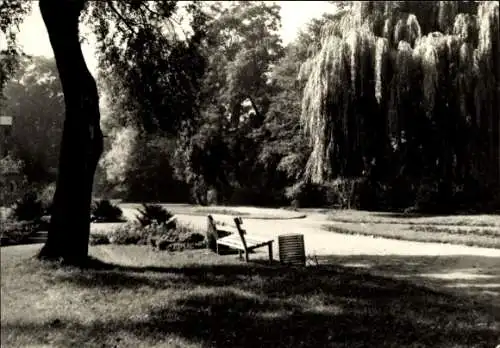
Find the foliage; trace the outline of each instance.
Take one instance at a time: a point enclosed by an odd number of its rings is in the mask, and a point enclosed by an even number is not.
[[[108,27],[105,22],[92,24],[104,42],[99,48],[99,81],[107,92],[105,130],[110,134],[111,144],[102,162],[108,181],[119,189],[122,198],[131,201],[163,201],[176,202],[189,200],[189,189],[184,178],[174,179],[172,161],[174,145],[180,132],[191,133],[199,119],[199,99],[201,78],[205,72],[205,58],[202,54],[204,46],[206,15],[201,9],[203,5],[162,1],[141,3],[137,9],[123,3],[115,3],[115,19],[118,14],[134,23],[134,29],[121,22],[117,28]],[[105,10],[105,6],[92,5],[89,11],[99,13]],[[184,32],[180,25],[190,28],[190,33]],[[125,45],[111,45],[117,40]]]
[[[281,205],[293,202],[301,207],[322,205],[352,208],[401,210],[410,207],[423,211],[440,211],[477,208],[493,202],[500,178],[498,121],[499,100],[498,2],[332,2],[338,11],[312,20],[287,47],[283,47],[279,35],[281,22],[279,5],[262,2],[235,2],[179,3],[174,1],[136,2],[87,2],[82,18],[98,38],[99,84],[107,97],[103,127],[107,136],[98,189],[108,195],[114,188],[120,197],[130,201],[187,202],[225,204]],[[28,60],[19,60],[24,81],[14,75],[7,92],[14,96],[7,104],[13,111],[18,104],[23,105],[19,141],[22,158],[39,157],[39,163],[27,163],[30,174],[54,167],[62,100],[53,63],[35,58],[37,68],[30,70]],[[35,125],[40,129],[51,127],[52,133],[35,141],[46,145],[35,148],[22,137],[37,109],[50,114]],[[43,148],[50,148],[46,157],[37,154]],[[49,98],[54,104],[38,105]],[[24,102],[33,96],[34,106]],[[40,79],[45,73],[53,77]]]
[[[14,206],[13,213],[13,217],[18,221],[38,221],[42,217],[44,212],[42,202],[38,198],[36,192],[28,192],[23,195],[23,197],[16,202]]]
[[[305,182],[298,182],[292,186],[288,187],[285,192],[286,197],[290,200],[294,208],[305,208],[322,205],[324,201],[322,194],[318,185],[313,184]]]
[[[204,71],[204,61],[199,52],[199,46],[204,35],[204,14],[195,3],[184,6],[183,10],[189,15],[190,19],[188,23],[192,30],[191,34],[181,38],[178,32],[182,29],[174,22],[177,15],[181,10],[175,1],[157,1],[153,2],[141,1],[134,5],[113,0],[112,2],[89,2],[86,21],[93,29],[98,41],[99,67],[99,80],[108,92],[108,105],[111,109],[115,124],[124,127],[131,126],[149,133],[155,132],[160,130],[175,135],[182,127],[186,127],[197,118],[198,83]],[[110,26],[109,16],[113,19],[117,26]]]
[[[498,185],[500,178],[498,119],[499,103],[484,100],[498,100],[500,78],[498,69],[499,57],[498,2],[482,2],[478,5],[454,2],[360,2],[352,4],[340,21],[330,21],[322,30],[322,43],[320,49],[303,64],[301,77],[305,86],[302,103],[302,122],[309,135],[312,151],[306,169],[306,176],[317,183],[337,177],[354,177],[365,176],[387,188],[389,196],[396,197],[397,191],[408,192],[409,202],[396,204],[418,204],[417,191],[435,190],[439,186],[440,197],[432,197],[430,201],[438,200],[443,207],[454,199],[455,192],[467,182],[482,177],[484,185]],[[423,183],[428,178],[432,183],[427,189]]]
[[[132,202],[136,201],[177,202],[186,202],[189,198],[189,190],[184,181],[174,178],[174,172],[172,160],[175,147],[175,142],[170,138],[159,134],[147,136],[144,134],[137,139],[135,150],[130,158],[128,167],[123,185],[124,191],[124,199]]]
[[[53,201],[54,194],[55,194],[56,185],[55,183],[52,183],[48,184],[40,191],[38,196],[42,204],[45,214],[50,215]]]
[[[3,245],[10,244],[17,244],[22,242],[34,233],[38,225],[32,222],[34,221],[25,221],[27,220],[20,221],[8,220],[6,221],[0,221],[0,225],[2,228],[0,232],[0,236]]]
[[[11,155],[7,155],[7,156],[0,158],[0,175],[14,174],[18,174],[23,172],[24,167],[24,163],[21,159],[15,158]]]
[[[278,5],[261,2],[236,1],[226,5],[221,2],[217,2],[210,7],[212,19],[207,28],[207,39],[208,72],[205,76],[203,83],[203,110],[209,110],[213,107],[230,120],[233,127],[237,127],[242,117],[254,118],[257,123],[261,123],[269,105],[269,92],[268,75],[270,68],[281,56],[283,51],[278,31],[282,25]],[[243,105],[245,101],[250,102],[248,108]],[[253,117],[248,113],[252,109]]]
[[[89,239],[89,245],[105,245],[110,244],[110,242],[108,234],[104,233],[91,233]]]
[[[23,173],[24,169],[24,162],[11,154],[7,155],[7,156],[0,158],[0,205],[4,205],[7,206],[14,203],[21,196],[27,185],[27,181],[26,177]]]
[[[126,180],[126,175],[133,152],[136,147],[138,132],[132,127],[122,127],[124,128],[113,129],[110,135],[111,139],[112,139],[109,151],[107,151],[101,160],[100,165],[104,168],[107,180],[117,184],[121,184]]]
[[[54,180],[58,159],[64,115],[64,99],[55,62],[55,60],[43,57],[20,58],[19,68],[5,86],[4,93],[6,98],[2,111],[13,117],[13,123],[11,135],[13,147],[18,157],[25,162],[24,170],[29,182]]]
[[[153,223],[160,224],[164,224],[170,219],[174,216],[173,214],[166,209],[160,205],[154,204],[142,204],[142,209],[137,209],[139,213],[136,217],[139,223],[143,226],[147,226]],[[175,222],[168,223],[168,227],[175,227]]]
[[[280,25],[279,7],[262,2],[241,2],[226,3],[216,2],[206,10],[209,18],[204,52],[207,62],[207,70],[201,86],[200,111],[202,118],[195,134],[183,134],[178,142],[174,163],[176,177],[184,180],[191,185],[193,198],[197,203],[207,204],[207,191],[216,192],[216,197],[211,197],[210,202],[225,203],[236,201],[232,197],[236,191],[256,191],[256,187],[262,187],[259,174],[263,169],[257,162],[260,137],[253,131],[262,126],[269,108],[274,88],[269,79],[272,67],[282,55],[283,51],[278,33]],[[247,203],[256,200],[248,198]]]
[[[139,224],[132,222],[128,222],[124,224],[121,224],[107,234],[108,235],[108,239],[111,244],[120,244],[125,245],[130,244],[147,245],[149,236],[151,235],[147,232],[151,232],[154,230],[151,228],[145,228]]]
[[[92,207],[91,212],[91,220],[94,222],[119,222],[123,221],[122,211],[121,208],[116,205],[112,204],[109,200],[103,199],[105,200],[101,200],[95,201]]]
[[[205,246],[204,235],[189,225],[179,225],[173,228],[167,225],[154,222],[146,226],[140,224],[136,222],[129,222],[116,227],[108,233],[91,234],[91,245],[106,244],[131,245],[148,245],[158,250],[167,250],[171,251],[178,250],[203,248]]]
[[[19,59],[23,54],[17,45],[16,38],[19,26],[22,22],[23,18],[30,12],[32,4],[31,2],[12,0],[4,0],[0,5],[0,41],[7,44],[0,47],[0,90],[3,94],[4,85],[14,73],[18,67]]]

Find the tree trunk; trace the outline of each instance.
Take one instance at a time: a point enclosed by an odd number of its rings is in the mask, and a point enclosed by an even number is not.
[[[80,45],[78,27],[80,14],[86,0],[40,0],[39,5],[54,53],[65,99],[66,113],[61,144],[56,190],[53,202],[53,208],[47,241],[38,256],[43,259],[60,260],[68,264],[79,265],[87,260],[90,229],[90,210],[94,175],[103,147],[103,141],[100,123],[99,101],[96,84],[86,65]]]

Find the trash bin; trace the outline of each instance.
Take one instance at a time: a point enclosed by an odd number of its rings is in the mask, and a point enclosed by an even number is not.
[[[306,261],[305,255],[304,236],[301,234],[287,234],[278,236],[279,259],[282,264],[286,264],[296,266],[304,266]]]

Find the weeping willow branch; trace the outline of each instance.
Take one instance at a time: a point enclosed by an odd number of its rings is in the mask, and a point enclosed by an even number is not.
[[[500,70],[498,2],[482,1],[477,8],[477,13],[458,13],[466,7],[452,1],[439,1],[427,8],[435,8],[435,14],[430,14],[422,27],[416,13],[423,14],[414,2],[397,3],[392,2],[356,4],[347,14],[323,27],[321,47],[317,54],[306,61],[301,67],[298,79],[304,82],[301,121],[310,139],[312,150],[305,173],[312,181],[320,182],[339,175],[358,157],[366,156],[367,147],[362,137],[368,130],[366,124],[374,125],[373,113],[385,113],[377,122],[386,122],[392,136],[402,139],[410,134],[418,138],[413,140],[413,144],[431,143],[426,138],[435,137],[437,143],[445,144],[450,149],[442,152],[442,161],[438,160],[441,154],[432,153],[428,156],[437,156],[431,167],[440,161],[440,166],[457,166],[475,176],[479,169],[464,169],[469,160],[462,147],[454,138],[468,136],[464,141],[475,146],[472,151],[486,151],[490,161],[498,161],[497,177],[500,177],[499,132],[499,102],[490,102],[499,99]],[[434,134],[418,133],[411,126],[419,123],[432,125]],[[460,163],[450,160],[454,155],[460,156]],[[484,161],[476,166],[492,167]],[[376,129],[383,129],[385,125],[379,124]],[[444,175],[454,172],[447,169]],[[476,124],[482,131],[475,131]],[[376,27],[380,36],[374,34]],[[440,32],[431,32],[439,27]],[[386,22],[379,21],[384,16]],[[430,32],[423,32],[424,27]]]

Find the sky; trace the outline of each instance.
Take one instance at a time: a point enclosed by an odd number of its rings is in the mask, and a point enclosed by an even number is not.
[[[282,27],[281,34],[284,45],[288,43],[294,39],[299,29],[305,25],[309,20],[319,17],[324,13],[333,10],[333,6],[326,1],[276,1],[281,7]],[[27,54],[36,55],[41,55],[49,57],[53,57],[53,53],[49,40],[38,6],[34,4],[31,14],[28,16],[20,27],[20,31],[18,37],[18,42]],[[96,67],[96,61],[91,43],[84,43],[82,47],[85,58],[90,71],[95,75]]]

